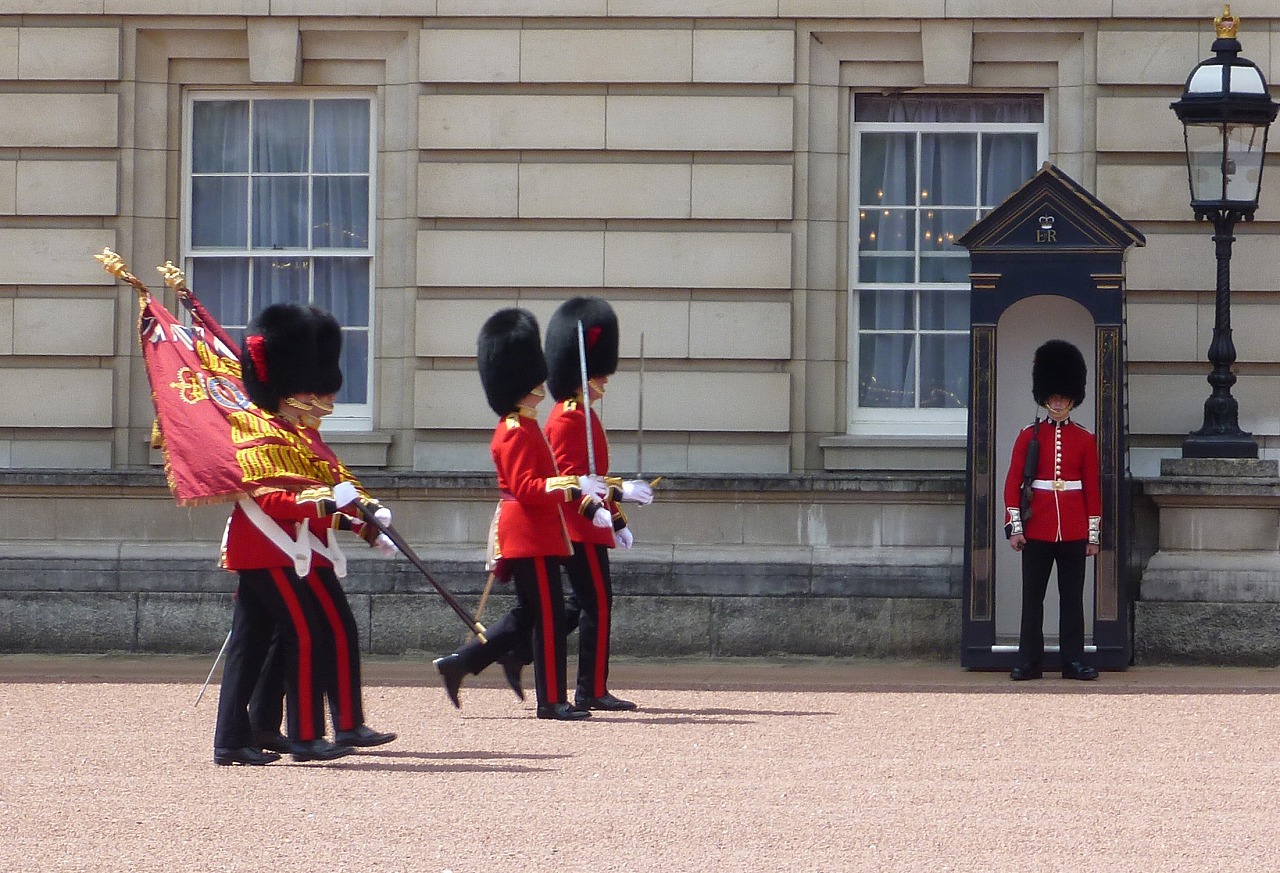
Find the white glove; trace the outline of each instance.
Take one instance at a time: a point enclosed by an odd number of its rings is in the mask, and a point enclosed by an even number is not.
[[[622,483],[622,500],[642,505],[649,505],[654,497],[653,488],[645,481],[637,479],[635,480],[627,480]]]
[[[382,555],[388,558],[392,558],[398,553],[398,549],[391,540],[384,534],[379,534],[372,546]]]
[[[374,518],[385,527],[391,526],[392,517],[392,513],[390,509],[384,506],[380,506],[374,513]]]
[[[618,547],[624,549],[630,549],[634,544],[634,536],[627,526],[615,531],[615,540]]]
[[[359,495],[355,485],[349,481],[344,481],[337,484],[333,487],[333,497],[338,507],[345,507],[357,500]]]
[[[606,508],[600,507],[595,512],[592,518],[592,522],[593,526],[601,528],[612,528],[612,515]]]
[[[578,476],[578,485],[584,496],[588,496],[599,502],[603,502],[607,495],[608,491],[608,487],[602,476],[594,475],[596,476]]]

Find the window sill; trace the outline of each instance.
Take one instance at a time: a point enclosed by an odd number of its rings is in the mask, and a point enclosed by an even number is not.
[[[890,436],[838,435],[819,439],[819,445],[823,452],[824,469],[828,471],[857,470],[897,470],[962,471],[966,469],[967,437],[951,435],[904,435]]]

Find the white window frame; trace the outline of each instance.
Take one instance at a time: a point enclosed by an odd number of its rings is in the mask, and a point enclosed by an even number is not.
[[[968,407],[953,409],[893,409],[858,406],[860,340],[859,295],[862,290],[875,291],[894,287],[916,291],[964,289],[966,283],[908,283],[894,284],[858,282],[859,238],[858,211],[859,207],[862,133],[1033,133],[1037,135],[1037,167],[1048,159],[1049,101],[1047,95],[1037,94],[1043,101],[1042,121],[1022,123],[958,123],[859,122],[855,120],[855,102],[859,93],[849,92],[850,166],[848,176],[848,212],[847,305],[848,321],[846,423],[848,435],[885,436],[966,436]],[[918,264],[920,255],[920,234],[915,235],[915,256]],[[972,93],[974,99],[1008,94]],[[982,210],[984,216],[997,204],[986,204]],[[919,336],[929,332],[920,330],[918,326],[910,333]],[[921,155],[918,148],[916,154],[918,178]]]
[[[183,100],[182,187],[180,198],[181,229],[180,254],[185,271],[190,272],[193,258],[224,257],[262,257],[266,250],[252,248],[193,251],[191,240],[191,199],[193,144],[193,116],[195,103],[204,101],[305,100],[309,102],[328,99],[366,99],[369,109],[369,201],[368,208],[369,224],[368,245],[365,249],[333,248],[284,249],[273,252],[279,256],[332,257],[366,257],[369,264],[368,312],[365,327],[343,325],[344,333],[362,329],[368,333],[365,403],[340,403],[323,422],[327,431],[367,432],[372,430],[375,353],[374,320],[376,288],[377,215],[376,204],[378,151],[377,146],[376,94],[371,89],[311,88],[239,89],[189,88]],[[193,284],[193,290],[199,297],[201,289]],[[305,176],[309,179],[313,176],[309,169]]]

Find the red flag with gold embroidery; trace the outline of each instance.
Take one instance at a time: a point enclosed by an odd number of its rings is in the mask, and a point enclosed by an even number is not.
[[[156,409],[168,485],[180,506],[233,501],[246,494],[275,490],[299,491],[317,485],[334,485],[336,472],[316,452],[304,434],[278,426],[275,420],[250,402],[243,387],[239,361],[229,337],[183,285],[177,289],[190,303],[195,318],[191,328],[180,323],[124,266],[117,255],[107,251],[97,256],[107,270],[131,285],[140,293],[139,339]]]

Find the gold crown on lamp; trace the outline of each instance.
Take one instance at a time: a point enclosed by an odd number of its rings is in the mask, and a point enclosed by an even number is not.
[[[1230,5],[1226,4],[1222,15],[1214,18],[1217,37],[1227,39],[1233,39],[1237,37],[1239,23],[1239,19],[1232,16],[1231,12]]]

